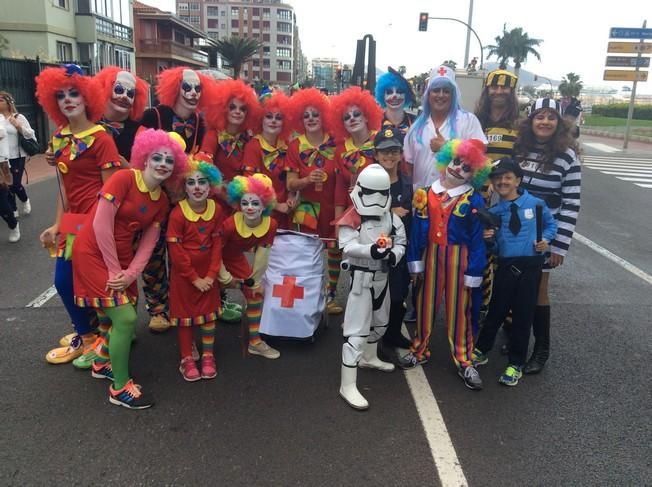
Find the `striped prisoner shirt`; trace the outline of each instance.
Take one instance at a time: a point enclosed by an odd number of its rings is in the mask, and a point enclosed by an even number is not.
[[[517,136],[517,132],[515,129],[499,127],[487,127],[485,130],[485,134],[488,142],[487,147],[487,157],[494,161],[504,157],[511,157],[513,152],[513,147]]]
[[[529,153],[525,160],[520,160],[519,163],[524,173],[521,186],[535,196],[544,200],[557,221],[558,225],[557,235],[550,244],[551,252],[565,257],[572,239],[580,208],[581,178],[581,165],[579,159],[573,150],[569,148],[565,153],[558,154],[549,173],[543,171],[543,164],[537,160],[539,152],[535,151]]]

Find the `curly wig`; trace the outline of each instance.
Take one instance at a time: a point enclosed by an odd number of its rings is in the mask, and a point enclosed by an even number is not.
[[[141,119],[144,111],[148,102],[149,88],[149,84],[137,76],[133,73],[130,73],[134,76],[136,85],[135,90],[136,92],[129,118],[136,121]],[[95,78],[100,84],[102,88],[102,95],[105,96],[105,105],[111,97],[113,92],[113,86],[119,72],[128,70],[115,66],[107,66],[98,73]]]
[[[161,148],[165,148],[171,151],[175,160],[172,174],[169,182],[177,188],[183,176],[187,173],[188,167],[188,162],[183,141],[177,134],[155,129],[147,129],[137,133],[134,142],[132,150],[130,163],[132,168],[143,170],[146,162],[152,153],[156,150]]]
[[[332,125],[331,116],[331,108],[329,100],[322,92],[315,88],[306,88],[300,90],[292,95],[290,99],[288,128],[301,134],[305,133],[305,129],[303,119],[303,115],[307,107],[313,107],[320,113],[322,122],[322,130],[326,133],[330,133]]]
[[[290,124],[288,120],[289,104],[290,99],[283,93],[279,91],[275,91],[271,95],[264,97],[261,101],[260,117],[256,131],[262,133],[262,119],[266,113],[280,112],[283,116],[283,122],[282,129],[278,137],[283,140],[287,140],[287,138],[291,132]]]
[[[198,101],[197,110],[201,111],[209,102],[210,96],[208,96],[212,89],[214,82],[211,78],[202,74],[197,71],[185,66],[170,68],[162,71],[157,76],[156,94],[160,103],[167,106],[172,107],[175,105],[180,91],[183,78],[183,70],[193,70],[200,79],[202,89],[202,93]]]
[[[276,195],[270,178],[263,174],[258,173],[249,177],[241,176],[237,176],[228,184],[227,191],[227,201],[233,206],[239,206],[240,201],[245,194],[252,193],[258,196],[261,200],[265,208],[263,212],[264,215],[270,215],[276,204]]]
[[[486,148],[482,141],[475,139],[462,140],[458,139],[451,139],[445,143],[437,154],[436,160],[437,168],[440,173],[444,172],[451,161],[456,158],[462,159],[471,166],[472,174],[469,182],[474,188],[478,189],[485,183],[489,176],[492,167],[490,159],[486,155]]]
[[[340,94],[333,97],[331,103],[333,126],[333,132],[336,139],[343,140],[350,136],[345,127],[342,118],[346,111],[352,106],[358,106],[367,120],[367,125],[369,130],[379,130],[383,116],[383,112],[376,102],[373,96],[368,91],[364,91],[358,87],[352,87],[345,90]]]
[[[214,189],[219,189],[223,182],[223,177],[221,172],[215,165],[193,157],[189,155],[188,160],[188,168],[184,175],[186,177],[197,171],[203,175],[208,179],[210,186]]]
[[[57,126],[63,126],[68,123],[68,119],[60,110],[56,98],[56,93],[68,87],[76,88],[85,100],[87,118],[94,123],[101,118],[105,105],[96,96],[99,87],[97,81],[83,74],[80,67],[73,65],[65,65],[61,67],[45,68],[36,78],[36,95],[39,103]]]
[[[375,90],[375,98],[377,102],[382,108],[386,108],[385,95],[385,90],[395,87],[403,90],[405,94],[405,98],[403,106],[405,108],[409,107],[413,103],[412,92],[411,88],[404,78],[391,72],[387,72],[378,78]]]
[[[255,91],[241,80],[226,80],[216,82],[203,114],[208,125],[219,132],[225,130],[227,126],[228,107],[232,99],[236,99],[244,103],[247,108],[247,112],[243,124],[240,128],[239,132],[250,131],[255,131],[259,128],[260,106]]]

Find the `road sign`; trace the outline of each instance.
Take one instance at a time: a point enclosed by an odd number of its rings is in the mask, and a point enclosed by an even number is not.
[[[633,39],[652,39],[652,28],[633,28],[615,27],[610,29],[610,38]]]
[[[652,43],[621,42],[609,42],[607,53],[652,53]]]
[[[650,57],[641,57],[619,56],[607,56],[605,66],[610,67],[630,67],[634,68],[638,66],[639,67],[643,67],[645,68],[650,66]]]
[[[603,80],[608,81],[647,81],[648,75],[648,71],[640,71],[612,70],[605,70],[604,73]],[[638,74],[638,77],[635,76]]]

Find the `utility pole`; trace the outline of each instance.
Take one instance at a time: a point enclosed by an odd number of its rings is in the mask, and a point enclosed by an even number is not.
[[[636,98],[636,93],[639,69],[640,61],[642,54],[642,50],[639,50],[636,63],[634,79],[632,89],[629,105],[623,144],[623,149],[626,150],[628,146],[631,128],[631,122],[633,115],[634,106]],[[646,28],[647,21],[645,20],[642,27]],[[640,42],[643,43],[645,39],[641,39]]]
[[[466,43],[464,61],[464,69],[468,68],[469,60],[470,41],[471,35],[471,29],[473,13],[473,0],[469,0],[469,4],[468,23],[467,21],[468,26],[467,30]]]

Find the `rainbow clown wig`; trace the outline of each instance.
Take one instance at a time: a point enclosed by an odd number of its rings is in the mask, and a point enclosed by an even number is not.
[[[305,129],[303,115],[308,107],[312,107],[320,113],[322,125],[322,129],[324,133],[330,133],[332,125],[330,100],[321,92],[315,88],[306,88],[298,91],[291,96],[289,107],[289,119],[288,128],[301,134],[305,134]]]
[[[206,105],[212,97],[211,93],[214,83],[213,79],[187,67],[182,66],[178,67],[166,69],[157,75],[156,94],[160,103],[173,108],[177,101],[183,79],[183,70],[191,70],[195,72],[199,78],[201,84],[202,92],[197,105],[197,110],[201,111]]]
[[[277,112],[283,115],[283,124],[282,129],[279,135],[279,138],[286,141],[288,136],[291,132],[290,124],[288,118],[289,98],[283,93],[279,91],[275,91],[261,99],[261,107],[258,132],[262,132],[262,118],[268,113],[273,113]]]
[[[382,108],[386,108],[385,95],[385,91],[395,87],[404,91],[405,97],[403,107],[406,108],[412,105],[414,98],[413,92],[411,87],[405,78],[390,68],[390,71],[384,74],[378,78],[375,90],[375,98],[377,102]]]
[[[212,128],[219,132],[224,131],[227,127],[227,116],[230,103],[233,99],[237,99],[247,107],[247,112],[243,123],[238,132],[253,131],[257,131],[260,123],[260,105],[255,90],[238,78],[237,80],[226,80],[216,82],[213,90],[214,94],[205,102],[207,103],[204,113],[207,124]]]
[[[43,107],[49,118],[53,120],[57,126],[65,126],[68,122],[67,117],[60,111],[56,97],[56,93],[70,87],[79,91],[85,101],[87,118],[94,123],[100,119],[105,107],[104,103],[99,102],[96,95],[99,86],[96,80],[84,75],[80,67],[74,64],[67,64],[60,67],[52,67],[44,69],[36,78],[36,94],[39,104]]]
[[[132,107],[130,113],[129,118],[136,121],[141,119],[148,102],[149,88],[149,84],[134,74],[135,73],[129,73],[134,77],[136,85],[135,88],[135,94]],[[124,71],[129,72],[128,70],[115,66],[107,66],[98,73],[94,78],[101,86],[102,94],[105,98],[105,104],[111,98],[116,78],[119,72]]]
[[[169,183],[177,187],[188,169],[188,161],[185,152],[185,143],[181,137],[176,133],[153,129],[147,129],[137,133],[134,142],[131,154],[130,164],[132,168],[143,170],[146,162],[152,153],[157,150],[163,148],[170,150],[173,155],[175,160],[172,175]]]
[[[436,161],[437,168],[440,173],[444,172],[452,160],[458,158],[463,160],[470,165],[472,171],[472,175],[469,182],[473,187],[477,189],[481,188],[488,178],[492,167],[490,159],[485,155],[486,148],[482,141],[475,139],[462,140],[458,139],[451,139],[445,143],[437,154]]]
[[[262,215],[270,215],[276,204],[276,195],[270,178],[263,174],[258,173],[248,177],[242,176],[237,176],[227,185],[227,200],[229,204],[235,207],[239,207],[240,201],[245,194],[250,193],[257,195],[260,199],[265,208]]]
[[[359,107],[367,120],[367,125],[369,130],[379,130],[383,116],[383,112],[376,102],[373,96],[367,91],[363,91],[359,86],[349,88],[332,98],[331,105],[334,137],[340,141],[350,136],[346,129],[342,118],[352,105]]]
[[[221,188],[223,181],[223,176],[219,169],[214,165],[208,162],[188,156],[188,168],[184,175],[186,178],[197,171],[199,172],[208,179],[209,184],[213,190],[217,190]]]

